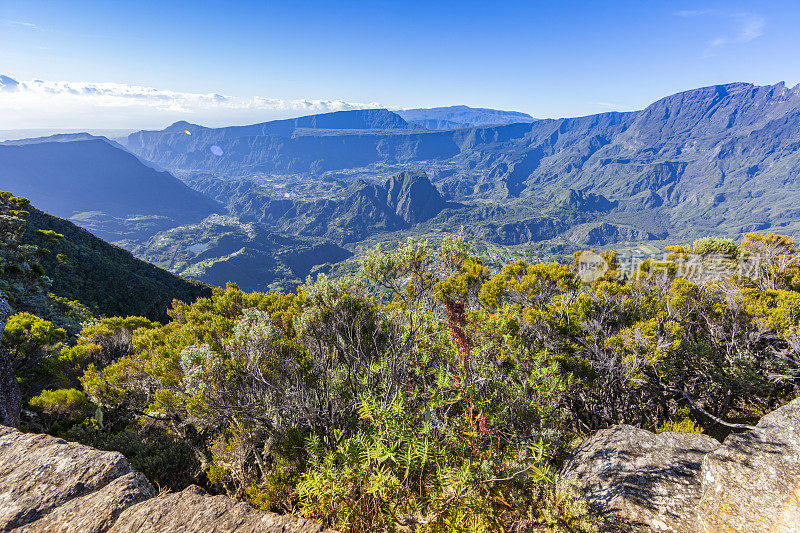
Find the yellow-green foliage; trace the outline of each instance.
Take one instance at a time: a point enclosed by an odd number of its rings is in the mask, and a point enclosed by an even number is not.
[[[96,407],[86,396],[83,392],[75,389],[59,389],[57,390],[47,390],[43,391],[37,396],[31,399],[29,403],[32,408],[45,414],[52,416],[59,416],[73,419],[87,417],[94,413]]]
[[[679,421],[667,421],[656,429],[656,433],[672,432],[685,433],[703,433],[704,429],[693,420],[687,417]]]
[[[131,332],[135,332],[141,328],[146,329],[152,329],[161,325],[157,322],[153,322],[143,317],[113,317],[109,318],[104,318],[83,328],[80,334],[83,338],[94,339],[104,337],[110,337],[120,332],[120,330],[125,329]]]
[[[40,372],[48,379],[52,380],[55,385],[62,388],[67,388],[74,384],[76,384],[93,358],[101,349],[100,345],[92,344],[79,344],[69,347],[65,347],[61,349],[59,355],[48,357],[42,360],[40,367]]]
[[[53,345],[65,339],[66,331],[62,328],[55,327],[52,322],[26,312],[15,314],[8,319],[3,337],[3,343],[10,347],[19,359],[35,356],[40,350]]]
[[[542,523],[553,533],[596,532],[598,521],[591,513],[587,502],[582,496],[580,489],[576,480],[560,477],[555,477],[553,482],[545,486],[539,497],[539,507],[538,512]]]
[[[748,313],[756,318],[767,327],[773,328],[782,334],[789,334],[800,322],[800,293],[794,291],[780,290],[772,290],[762,291],[755,289],[743,289],[744,306]]]
[[[727,238],[704,237],[700,239],[695,240],[692,246],[692,252],[701,255],[715,254],[732,258],[736,258],[740,250],[739,245],[731,239]]]

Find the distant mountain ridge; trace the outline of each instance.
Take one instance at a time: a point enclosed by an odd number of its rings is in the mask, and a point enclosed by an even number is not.
[[[516,111],[509,111],[481,108],[473,108],[463,105],[456,106],[398,110],[397,114],[403,118],[409,124],[423,127],[429,130],[448,130],[481,126],[500,125],[514,123],[529,123],[537,120],[528,114]]]
[[[47,183],[75,221],[96,232],[105,231],[144,258],[207,281],[247,271],[250,278],[298,280],[308,268],[291,267],[281,259],[293,250],[312,258],[318,245],[330,246],[310,268],[318,270],[363,246],[387,239],[457,230],[462,226],[475,237],[501,245],[522,245],[557,255],[585,247],[624,246],[651,241],[685,241],[704,235],[740,236],[744,232],[769,230],[800,236],[800,88],[733,83],[690,90],[662,98],[643,110],[439,130],[425,129],[413,120],[443,119],[461,107],[428,110],[408,120],[386,109],[354,110],[227,128],[206,128],[181,121],[164,130],[136,132],[123,141],[127,149],[153,166],[169,169],[197,191],[190,191],[171,175],[151,169],[110,142],[78,136],[0,144],[0,186],[6,185],[4,170],[15,150],[65,150],[86,145],[115,155],[114,163],[87,175],[74,170],[98,166],[78,152],[45,169],[37,159],[51,161],[50,152],[26,159],[26,173],[46,200]],[[149,205],[148,210],[113,215],[120,198]],[[133,190],[120,186],[111,195],[101,186],[109,175]],[[201,236],[214,246],[205,252],[190,250]],[[221,224],[206,216],[224,212],[232,218]],[[248,269],[246,260],[261,261],[269,270]],[[251,239],[247,224],[253,224],[259,237]],[[128,175],[117,170],[136,166],[138,172]],[[102,215],[87,208],[99,205],[106,209]]]

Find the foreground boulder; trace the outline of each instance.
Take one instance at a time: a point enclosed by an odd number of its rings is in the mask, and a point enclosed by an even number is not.
[[[223,496],[210,496],[197,487],[190,487],[179,493],[157,497],[153,488],[143,475],[134,471],[122,455],[116,452],[106,452],[41,434],[26,434],[12,428],[0,426],[0,531],[81,533],[122,532],[226,532],[305,533],[332,532],[311,521],[256,510],[248,505]]]
[[[178,493],[152,499],[130,508],[122,514],[108,533],[132,533],[140,531],[158,532],[179,531],[189,533],[222,532],[253,533],[316,533],[330,531],[311,521],[300,518],[283,516],[259,511],[244,503],[233,500],[224,496],[209,496],[200,487],[192,486]]]
[[[710,532],[787,533],[800,531],[800,398],[762,417],[754,430],[728,436],[722,445],[704,458],[702,465],[702,496],[698,508],[698,515],[703,531]]]
[[[121,512],[136,503],[155,496],[153,488],[144,476],[138,472],[130,472],[112,481],[99,490],[73,498],[32,523],[22,526],[19,530],[31,533],[48,532],[71,533],[101,533],[106,531],[115,523]]]
[[[116,479],[132,472],[131,467],[120,453],[113,452],[103,452],[77,444],[70,444],[65,441],[41,434],[26,434],[7,427],[0,427],[0,530],[6,530],[32,523],[72,500],[98,491]],[[139,495],[140,500],[154,495],[148,482]]]
[[[561,474],[576,479],[583,488],[592,508],[601,518],[603,531],[655,531],[689,533],[699,531],[695,510],[701,496],[701,465],[705,455],[719,446],[719,442],[709,436],[693,433],[665,433],[657,434],[626,425],[618,425],[598,432],[582,444],[562,468]]]

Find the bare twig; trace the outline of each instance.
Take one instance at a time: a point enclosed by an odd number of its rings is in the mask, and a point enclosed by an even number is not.
[[[694,402],[687,392],[682,390],[669,387],[666,387],[668,391],[681,394],[690,404],[694,408],[717,423],[731,428],[753,430],[758,429],[754,426],[743,424],[735,424],[729,423],[713,415]]]

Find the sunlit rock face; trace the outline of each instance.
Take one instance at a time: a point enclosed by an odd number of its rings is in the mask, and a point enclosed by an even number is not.
[[[577,479],[586,491],[588,499],[594,510],[603,520],[607,530],[654,531],[693,533],[699,531],[695,510],[701,496],[701,464],[705,455],[719,446],[719,442],[707,435],[692,433],[655,433],[626,425],[617,425],[598,432],[581,445],[562,469],[562,474]]]
[[[192,486],[179,493],[158,497],[153,487],[142,474],[133,470],[125,458],[119,452],[106,452],[41,434],[28,434],[0,425],[0,531],[81,533],[161,531],[201,532],[334,533],[309,520],[259,511],[245,504],[223,496],[210,496],[198,487]]]
[[[702,498],[698,506],[698,515],[704,531],[712,532],[785,533],[800,531],[800,398],[763,417],[753,431],[729,435],[721,446],[704,458],[702,468]]]
[[[625,425],[619,425],[597,432],[579,447],[561,469],[561,474],[576,479],[583,488],[594,511],[601,519],[604,531],[657,531],[681,533],[787,533],[800,531],[800,398],[762,417],[753,430],[729,435],[721,444],[709,436],[695,433],[655,433]]]

